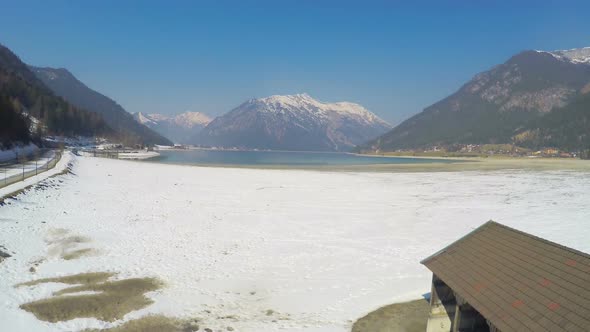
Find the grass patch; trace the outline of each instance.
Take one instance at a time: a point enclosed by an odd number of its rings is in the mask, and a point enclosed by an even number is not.
[[[188,324],[178,319],[168,317],[161,315],[149,315],[133,320],[127,322],[119,326],[112,328],[99,330],[97,329],[91,329],[85,330],[82,332],[175,332],[196,331],[197,326],[192,327]]]
[[[91,242],[91,239],[87,237],[78,235],[69,235],[69,230],[59,228],[50,230],[46,239],[45,240],[49,246],[48,255],[51,257],[60,257],[66,260],[71,260],[94,254],[98,252],[97,250],[90,248],[75,249],[79,244]]]
[[[76,284],[81,284],[86,285],[99,283],[104,282],[117,273],[103,272],[93,272],[91,273],[85,273],[74,275],[61,277],[49,278],[45,278],[31,281],[23,283],[17,284],[16,287],[25,286],[33,286],[44,283],[48,283],[53,282],[53,283]]]
[[[58,278],[52,278],[30,282],[27,285],[38,284],[44,282],[82,283],[82,285],[66,288],[54,293],[54,297],[28,303],[21,305],[20,308],[32,313],[40,320],[52,322],[66,321],[77,318],[95,318],[106,321],[114,321],[120,319],[129,312],[141,309],[153,303],[151,299],[147,298],[144,294],[161,288],[162,283],[154,278],[134,278],[115,281],[104,281],[113,275],[105,272],[95,274],[87,274]],[[75,295],[77,292],[92,291],[98,293],[89,295]],[[66,296],[59,295],[74,294]]]
[[[423,299],[413,301],[389,305],[378,309],[357,320],[352,327],[352,332],[364,332],[368,331],[375,332],[422,332],[426,330],[427,321],[430,308],[429,303]]]
[[[77,244],[90,242],[90,239],[86,237],[77,235],[67,237],[46,241],[51,244],[56,243],[60,244],[64,246],[73,245]]]

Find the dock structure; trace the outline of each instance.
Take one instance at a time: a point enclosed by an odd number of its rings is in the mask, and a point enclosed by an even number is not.
[[[431,296],[427,332],[488,332],[533,331],[537,332],[590,331],[590,255],[500,224],[493,221],[489,221],[465,236],[420,262],[433,272]]]

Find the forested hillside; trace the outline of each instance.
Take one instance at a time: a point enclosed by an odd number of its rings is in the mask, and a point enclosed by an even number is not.
[[[9,148],[12,142],[18,142],[27,143],[32,139],[28,129],[30,125],[28,119],[15,109],[10,99],[4,95],[0,95],[0,149]]]
[[[559,147],[570,150],[585,150],[590,149],[590,92],[580,96],[562,109],[555,110],[546,115],[531,122],[523,132],[515,136],[515,143],[521,146],[537,149],[543,147]]]
[[[29,128],[36,134],[43,133],[47,134],[72,136],[77,135],[89,136],[98,135],[113,135],[114,133],[106,124],[100,115],[74,107],[63,99],[54,95],[28,68],[18,57],[7,48],[0,44],[0,110],[3,119],[8,120],[0,125],[2,129],[2,139],[4,143],[15,140],[26,141],[30,139]],[[32,121],[33,125],[29,122],[28,117],[32,117],[37,121]]]
[[[504,63],[477,75],[463,86],[455,93],[427,108],[402,123],[389,132],[359,148],[360,151],[387,151],[442,148],[458,145],[507,144],[537,148],[544,147],[552,147],[577,151],[587,148],[588,116],[588,92],[590,88],[590,48],[573,50],[548,52],[538,51],[525,51],[514,56]]]
[[[75,77],[67,70],[62,68],[58,69],[45,67],[29,67],[34,74],[55,94],[62,97],[74,106],[93,112],[100,114],[109,127],[118,132],[118,136],[124,143],[131,144],[154,144],[171,145],[172,142],[153,130],[135,121],[132,115],[129,113],[113,100],[102,94],[91,89]]]

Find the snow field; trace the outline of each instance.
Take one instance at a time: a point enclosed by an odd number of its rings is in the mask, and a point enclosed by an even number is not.
[[[347,331],[355,319],[380,306],[419,297],[429,291],[431,274],[419,261],[490,219],[586,252],[590,252],[590,205],[590,172],[527,172],[523,171],[412,173],[361,173],[214,168],[143,163],[97,158],[76,158],[75,175],[52,178],[49,189],[30,192],[0,209],[0,243],[15,253],[0,265],[0,320],[15,330],[62,331],[118,325],[90,319],[80,319],[54,324],[42,322],[18,308],[19,304],[46,297],[64,285],[48,284],[37,287],[13,288],[14,284],[34,279],[93,271],[118,271],[118,278],[153,276],[164,280],[166,287],[150,294],[155,304],[126,316],[130,320],[149,313],[202,318],[205,326],[214,330],[231,326],[238,331]],[[57,229],[67,229],[69,234],[91,238],[84,246],[98,250],[98,255],[67,261],[48,254],[47,237]],[[34,275],[28,272],[31,262],[45,258]]]

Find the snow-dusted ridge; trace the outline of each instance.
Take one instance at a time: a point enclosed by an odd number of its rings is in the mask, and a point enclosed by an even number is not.
[[[590,47],[585,47],[581,48],[576,48],[567,50],[563,50],[547,51],[536,50],[536,52],[543,53],[547,53],[551,55],[560,60],[578,64],[590,64]]]
[[[148,127],[157,125],[161,123],[165,122],[179,126],[185,128],[191,128],[197,126],[204,126],[208,124],[212,119],[208,116],[200,112],[194,112],[189,111],[176,115],[169,116],[167,115],[157,113],[147,114],[140,112],[133,114],[134,118],[140,123],[148,126]]]
[[[245,103],[256,104],[261,107],[260,109],[267,112],[279,112],[288,110],[293,113],[302,112],[309,113],[321,118],[328,117],[331,112],[346,116],[353,117],[364,120],[367,123],[376,123],[388,126],[391,125],[359,104],[349,102],[344,102],[328,103],[316,100],[306,93],[301,94],[287,95],[274,95],[264,98],[252,99]]]
[[[143,113],[139,112],[134,114],[135,120],[144,125],[155,125],[156,123],[155,121],[151,119],[148,115],[144,115]]]
[[[304,93],[291,95],[275,95],[263,98],[251,99],[243,103],[231,111],[217,118],[204,128],[199,137],[202,144],[214,146],[247,148],[252,149],[339,151],[347,150],[376,137],[391,129],[391,125],[386,122],[360,105],[348,102],[328,103],[319,101]]]

